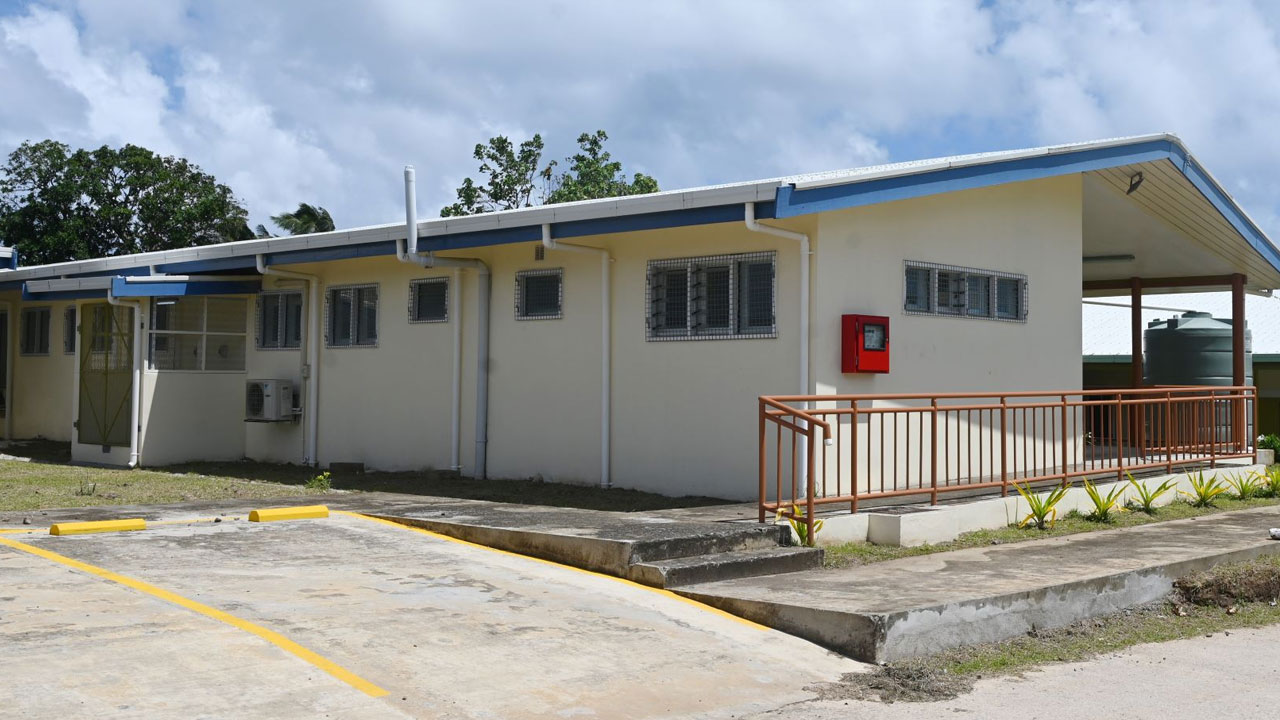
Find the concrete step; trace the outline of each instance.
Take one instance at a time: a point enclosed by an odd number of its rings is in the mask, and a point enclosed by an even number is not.
[[[658,587],[667,587],[801,571],[822,567],[823,550],[817,548],[775,546],[771,547],[722,552],[637,563],[628,568],[628,577],[637,582]]]
[[[637,539],[632,542],[630,561],[631,565],[698,556],[745,551],[774,549],[790,543],[791,535],[787,526],[750,523],[725,523],[705,524],[672,524],[668,526],[649,526],[663,531],[663,537],[649,539],[637,531]]]

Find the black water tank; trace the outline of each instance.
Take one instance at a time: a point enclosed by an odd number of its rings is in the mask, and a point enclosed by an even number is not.
[[[1144,382],[1148,385],[1233,385],[1232,339],[1233,323],[1230,319],[1213,318],[1210,313],[1188,312],[1174,319],[1150,321],[1144,335]],[[1253,385],[1251,333],[1245,325],[1245,385]]]

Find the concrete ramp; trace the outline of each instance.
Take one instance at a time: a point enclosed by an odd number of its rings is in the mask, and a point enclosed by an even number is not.
[[[871,662],[896,661],[967,644],[996,641],[1155,601],[1168,594],[1176,577],[1225,562],[1244,560],[1280,551],[1280,542],[1268,539],[1268,528],[1280,526],[1280,507],[1267,507],[1122,529],[942,553],[837,570],[747,578],[686,586],[676,590],[688,597],[809,640],[860,660]]]

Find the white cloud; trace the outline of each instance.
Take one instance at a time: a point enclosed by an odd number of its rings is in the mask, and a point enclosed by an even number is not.
[[[107,5],[90,0],[55,0],[0,14],[0,92],[14,103],[0,103],[0,153],[25,138],[55,136],[77,145],[130,142],[185,155],[234,187],[257,221],[301,201],[321,203],[345,226],[394,220],[400,212],[400,166],[418,166],[424,212],[447,203],[461,177],[476,173],[471,148],[495,132],[522,139],[541,131],[551,160],[570,154],[577,134],[602,128],[611,133],[610,150],[632,170],[649,172],[670,188],[955,153],[1164,130],[1177,131],[1250,210],[1277,232],[1280,141],[1270,128],[1280,108],[1280,10],[1262,1],[1002,2],[789,3],[748,0],[617,4],[572,0],[519,4],[485,0],[431,4],[398,0],[318,6],[298,0],[201,2],[133,0]]]

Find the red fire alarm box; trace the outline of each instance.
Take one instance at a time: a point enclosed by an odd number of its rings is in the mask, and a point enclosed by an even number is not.
[[[889,373],[889,318],[884,316],[860,315],[842,315],[842,357],[841,364],[843,373]]]

